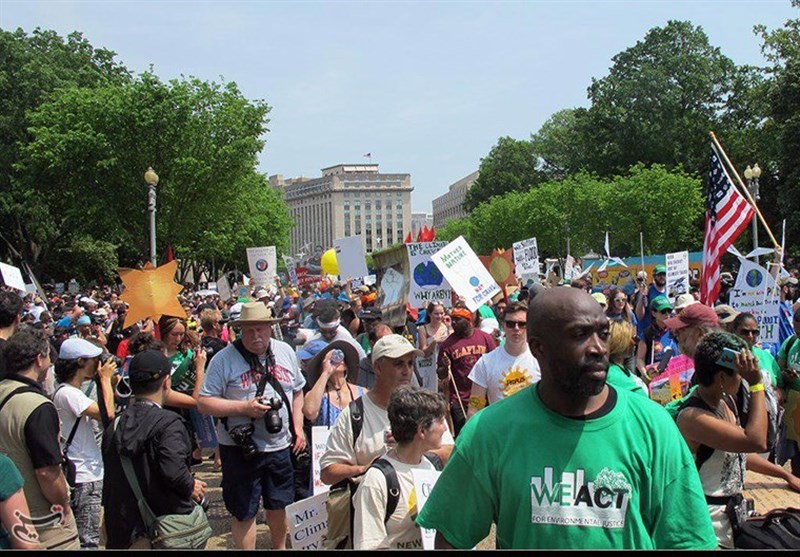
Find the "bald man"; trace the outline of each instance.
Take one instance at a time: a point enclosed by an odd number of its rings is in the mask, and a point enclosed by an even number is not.
[[[436,545],[440,548],[472,548],[488,535],[492,522],[496,524],[498,549],[710,549],[718,546],[698,475],[690,453],[672,418],[658,404],[607,384],[609,322],[596,301],[580,289],[556,288],[540,293],[528,309],[527,341],[542,370],[540,382],[492,405],[475,415],[463,428],[452,456],[416,522],[422,526],[437,530]]]

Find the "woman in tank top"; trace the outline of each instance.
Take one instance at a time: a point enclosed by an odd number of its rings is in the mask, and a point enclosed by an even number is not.
[[[308,384],[313,387],[306,393],[303,406],[303,413],[306,419],[314,425],[332,426],[338,416],[353,400],[366,394],[367,389],[356,385],[356,380],[358,372],[358,354],[353,345],[345,341],[334,341],[321,350],[308,364],[306,371]],[[336,362],[336,350],[340,350],[344,360]]]

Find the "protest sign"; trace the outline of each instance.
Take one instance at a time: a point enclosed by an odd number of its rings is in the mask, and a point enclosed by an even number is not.
[[[595,268],[590,268],[590,260],[585,260],[585,269],[591,273],[593,286],[596,291],[609,289],[614,286],[622,290],[627,294],[631,294],[636,290],[635,278],[642,265],[642,260],[639,256],[621,259],[629,267],[612,266],[602,270]],[[689,252],[689,270],[690,280],[699,280],[702,267],[702,252]],[[644,258],[644,269],[648,276],[648,281],[652,281],[655,265],[665,263],[665,255],[652,255]]]
[[[334,247],[336,255],[336,260],[338,264],[339,276],[340,281],[345,281],[349,278],[361,278],[369,274],[366,264],[366,259],[361,236],[359,235],[334,240]]]
[[[533,238],[513,243],[513,250],[516,276],[522,280],[532,279],[536,280],[539,275],[539,258],[538,247],[536,238]]]
[[[61,282],[57,283],[55,283],[54,287],[57,294],[60,295],[64,293],[65,289],[65,283]]]
[[[291,546],[293,550],[317,550],[322,549],[322,538],[327,532],[327,524],[328,518],[326,504],[329,493],[320,493],[309,498],[298,501],[286,507],[288,526],[291,539]]]
[[[246,249],[249,268],[251,275],[250,281],[254,287],[261,286],[271,286],[274,281],[274,277],[277,272],[277,259],[275,246],[269,246],[265,247],[255,247]],[[245,281],[245,286],[249,282]]]
[[[19,268],[0,262],[0,273],[6,286],[14,288],[23,292],[26,292],[26,286]]]
[[[441,473],[440,471],[430,470],[424,470],[412,469],[412,475],[416,499],[416,516],[420,513],[428,499],[433,488]],[[422,541],[423,549],[428,550],[435,550],[434,545],[436,530],[434,529],[420,528],[422,536]]]
[[[448,242],[427,242],[423,243],[412,243],[406,244],[408,255],[408,266],[410,274],[408,304],[414,308],[425,308],[431,302],[435,301],[441,303],[447,308],[451,307],[452,289],[437,266],[431,259],[432,255],[446,246]]]
[[[289,280],[291,284],[297,285],[298,280],[295,268],[296,268],[296,264],[295,259],[289,256],[283,255],[283,260],[286,267]]]
[[[321,275],[309,274],[309,269],[306,267],[301,267],[299,266],[295,268],[298,284],[297,282],[298,286],[304,287],[312,285],[321,281]]]
[[[68,292],[73,295],[77,295],[78,294],[80,290],[80,285],[74,278],[69,281],[68,286]]]
[[[768,273],[766,269],[746,259],[740,258],[740,267],[734,287],[729,291],[729,305],[738,311],[752,313],[758,322],[760,330],[759,341],[766,343],[779,344],[780,303],[781,299],[780,290],[772,276]]]
[[[650,397],[653,400],[663,405],[673,400],[679,399],[686,395],[691,385],[691,379],[694,373],[694,360],[682,354],[671,358],[664,372],[658,375],[651,380],[648,386]]]
[[[475,311],[484,303],[500,292],[500,288],[463,237],[459,237],[431,256],[432,259],[457,294],[464,297],[467,306],[471,311]]]
[[[222,301],[225,302],[232,298],[232,292],[227,277],[223,276],[216,281],[217,290]]]
[[[210,449],[217,448],[218,444],[218,440],[214,424],[213,417],[200,414],[197,410],[191,409],[189,412],[190,419],[195,431],[196,436],[199,447],[206,449]]]
[[[312,426],[312,473],[313,493],[316,494],[327,492],[329,490],[329,486],[323,483],[320,478],[321,474],[320,460],[326,449],[327,442],[331,429],[327,426]]]
[[[667,296],[674,304],[678,295],[689,293],[689,254],[687,250],[682,252],[670,253],[666,253],[666,280]]]
[[[401,299],[405,282],[404,276],[394,269],[390,267],[384,274],[380,287],[383,292],[384,296],[382,300],[382,306],[387,306],[398,303]]]

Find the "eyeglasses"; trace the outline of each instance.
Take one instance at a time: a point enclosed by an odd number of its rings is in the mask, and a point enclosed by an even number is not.
[[[741,331],[740,329],[740,334],[744,336],[759,336],[760,332],[758,329],[742,329]]]
[[[509,328],[510,329],[516,329],[514,328],[524,329],[527,325],[526,321],[505,320],[505,326]]]

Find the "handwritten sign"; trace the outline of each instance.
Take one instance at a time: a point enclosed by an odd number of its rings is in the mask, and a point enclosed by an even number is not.
[[[533,279],[537,279],[539,275],[539,255],[537,241],[536,237],[513,243],[513,250],[516,276],[522,280]]]
[[[320,478],[321,474],[320,460],[326,449],[327,441],[330,434],[330,428],[326,426],[312,426],[312,471],[313,493],[315,495],[329,491],[329,486],[323,483]]]
[[[472,311],[476,311],[480,306],[500,292],[500,288],[484,265],[463,237],[460,236],[431,256],[432,259],[458,295],[464,297],[467,307]]]
[[[427,501],[433,488],[441,474],[441,471],[429,470],[422,470],[412,469],[412,475],[416,497],[416,515],[419,514]],[[423,550],[435,550],[434,546],[436,531],[435,529],[429,529],[420,527],[421,531]]]
[[[773,278],[766,269],[752,262],[742,258],[740,267],[735,284],[729,294],[729,303],[736,311],[753,313],[761,330],[759,340],[763,342],[776,344],[780,342],[779,336],[780,310],[780,289]]]
[[[435,301],[441,303],[446,307],[451,307],[452,289],[442,273],[431,258],[433,254],[446,246],[447,242],[427,242],[423,243],[411,243],[406,245],[408,254],[410,280],[409,284],[408,303],[412,308],[424,308],[431,302]]]

